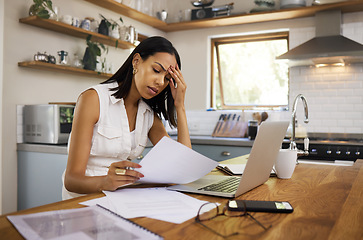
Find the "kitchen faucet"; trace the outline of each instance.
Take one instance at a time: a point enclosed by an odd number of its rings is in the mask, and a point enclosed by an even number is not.
[[[301,99],[303,103],[305,115],[305,119],[304,122],[307,123],[309,122],[308,115],[308,106],[306,98],[301,94],[297,95],[294,101],[292,109],[292,123],[291,121],[292,127],[292,131],[290,145],[290,149],[293,150],[298,150],[298,155],[299,156],[307,156],[309,153],[308,149],[309,145],[309,139],[306,137],[304,140],[304,151],[301,151],[297,149],[297,148],[295,140],[296,119],[296,112],[298,100]]]

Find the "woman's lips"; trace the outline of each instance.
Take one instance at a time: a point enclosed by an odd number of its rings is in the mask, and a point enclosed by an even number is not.
[[[157,88],[149,87],[148,86],[149,91],[152,95],[156,95],[158,93],[158,89]]]

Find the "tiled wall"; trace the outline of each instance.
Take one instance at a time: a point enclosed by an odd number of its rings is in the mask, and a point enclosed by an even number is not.
[[[308,101],[309,105],[310,123],[306,126],[309,132],[353,133],[363,133],[363,63],[342,67],[327,67],[323,68],[307,67],[295,67],[290,69],[290,105],[295,96],[300,93],[304,94]],[[353,40],[363,44],[363,14],[359,13],[344,15],[342,21],[342,35]],[[290,46],[293,48],[315,36],[315,28],[290,29]],[[302,111],[297,114],[302,117]]]
[[[17,124],[17,143],[22,143],[24,142],[23,135],[23,111],[24,105],[18,105],[16,106],[17,114],[17,118],[16,116]]]
[[[301,67],[291,69],[290,74],[292,81],[290,87],[290,95],[294,96],[301,92],[307,98],[309,105],[309,117],[310,121],[307,127],[309,132],[353,133],[363,133],[363,64],[353,66],[339,67],[317,68]],[[304,114],[299,112],[300,116]]]

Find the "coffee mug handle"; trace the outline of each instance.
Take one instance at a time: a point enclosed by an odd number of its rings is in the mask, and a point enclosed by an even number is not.
[[[125,37],[124,41],[128,41],[126,42],[130,41],[130,37],[131,37],[129,33],[127,31]]]

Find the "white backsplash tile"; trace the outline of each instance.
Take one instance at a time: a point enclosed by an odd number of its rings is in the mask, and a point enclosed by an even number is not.
[[[363,124],[360,124],[363,117],[363,80],[362,75],[363,64],[355,64],[355,65],[343,67],[328,67],[316,69],[309,67],[295,67],[293,71],[289,71],[291,80],[290,87],[290,104],[296,95],[300,93],[304,94],[307,99],[309,106],[309,116],[310,122],[306,126],[309,132],[326,132],[349,133],[363,133]],[[298,119],[302,120],[303,116],[302,107],[298,111]]]
[[[17,143],[22,143],[24,142],[23,135],[23,109],[24,105],[18,105],[16,106],[17,118],[16,117],[17,125]]]

